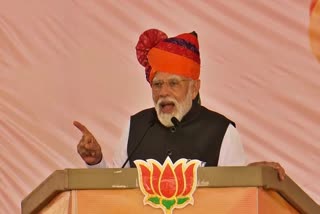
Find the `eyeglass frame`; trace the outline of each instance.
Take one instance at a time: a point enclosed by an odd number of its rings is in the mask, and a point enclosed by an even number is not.
[[[150,84],[153,91],[158,92],[161,90],[164,84],[172,90],[175,91],[181,88],[182,86],[181,82],[190,81],[193,79],[186,79],[170,78],[172,79],[164,80],[155,80],[150,83],[152,84]]]

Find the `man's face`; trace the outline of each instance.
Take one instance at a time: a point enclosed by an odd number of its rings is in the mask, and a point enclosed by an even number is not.
[[[163,125],[169,127],[173,125],[170,118],[175,117],[180,121],[183,117],[190,109],[192,105],[192,101],[198,93],[200,85],[200,81],[198,80],[195,81],[182,76],[161,72],[157,72],[151,84],[152,90],[152,94],[158,118]]]

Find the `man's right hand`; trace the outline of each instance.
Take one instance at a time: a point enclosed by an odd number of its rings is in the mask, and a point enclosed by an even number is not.
[[[82,159],[89,165],[94,165],[100,163],[102,159],[102,154],[100,145],[98,143],[95,138],[89,130],[83,125],[79,122],[74,120],[73,124],[81,131],[83,135],[80,141],[77,146],[77,150]]]

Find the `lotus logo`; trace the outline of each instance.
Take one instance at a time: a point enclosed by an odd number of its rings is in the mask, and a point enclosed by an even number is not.
[[[189,204],[193,204],[193,199],[192,195],[196,189],[197,173],[197,169],[200,165],[200,161],[194,160],[181,159],[173,164],[170,158],[168,156],[163,165],[152,159],[148,159],[147,161],[137,160],[133,162],[137,165],[140,188],[144,195],[144,204],[148,204],[156,208],[161,208],[165,214],[172,214],[173,208],[182,208]]]

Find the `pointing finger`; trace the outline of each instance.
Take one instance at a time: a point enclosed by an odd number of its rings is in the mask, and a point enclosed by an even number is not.
[[[73,123],[75,127],[76,126],[83,134],[91,134],[89,130],[83,125],[79,122],[78,121],[74,121]]]

